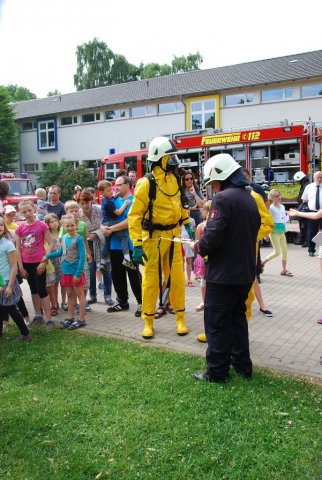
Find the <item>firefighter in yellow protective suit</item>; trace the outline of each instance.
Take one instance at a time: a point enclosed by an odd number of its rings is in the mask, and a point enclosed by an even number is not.
[[[257,237],[257,255],[259,246],[258,242],[264,238],[270,233],[274,230],[274,224],[273,219],[271,214],[267,208],[261,195],[260,195],[253,190],[251,190],[251,194],[256,202],[261,219],[261,225]],[[254,291],[254,282],[249,292],[248,297],[245,303],[246,305],[246,319],[249,321],[252,315],[252,305],[255,298]],[[198,341],[203,342],[207,342],[206,333],[200,333],[197,337]]]
[[[150,193],[151,183],[148,177],[144,177],[138,181],[135,190],[133,203],[128,215],[128,222],[129,234],[134,246],[132,258],[134,262],[143,265],[142,274],[142,316],[144,323],[143,338],[149,339],[154,336],[153,324],[160,290],[163,282],[167,283],[170,290],[170,302],[176,316],[177,335],[185,335],[189,332],[185,322],[185,283],[182,252],[180,243],[170,241],[181,236],[180,223],[185,225],[190,237],[193,238],[193,231],[190,226],[189,212],[182,205],[180,188],[174,172],[179,163],[174,142],[167,137],[157,137],[149,144],[148,165],[155,182],[155,199],[151,201]]]

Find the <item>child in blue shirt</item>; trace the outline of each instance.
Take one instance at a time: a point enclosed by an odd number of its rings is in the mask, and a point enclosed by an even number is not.
[[[61,285],[67,287],[68,305],[68,317],[65,321],[61,323],[61,328],[76,329],[86,326],[85,316],[86,308],[86,301],[84,291],[84,286],[86,282],[84,271],[85,257],[85,243],[83,237],[76,232],[78,221],[73,215],[69,214],[62,217],[62,223],[67,233],[62,236],[61,245],[58,251],[45,254],[44,260],[61,257]],[[79,315],[79,320],[74,321],[74,309],[78,299],[80,308]]]
[[[112,185],[108,180],[103,180],[98,183],[98,189],[102,195],[102,226],[111,226],[121,221],[117,218],[122,215],[127,206],[130,204],[130,200],[125,200],[122,206],[118,209],[116,208],[113,196]],[[122,231],[115,232],[121,243],[122,252],[124,257],[123,265],[136,271],[136,267],[131,260],[129,252],[129,241],[128,230],[120,230]],[[110,237],[107,237],[101,253],[100,271],[104,272],[111,269],[107,266],[110,262]]]

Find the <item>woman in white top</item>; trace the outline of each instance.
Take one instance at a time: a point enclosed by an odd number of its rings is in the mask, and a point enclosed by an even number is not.
[[[271,203],[269,210],[272,215],[274,222],[274,229],[270,236],[271,241],[274,251],[269,255],[262,261],[262,267],[263,269],[267,262],[281,255],[282,261],[282,268],[281,275],[291,277],[294,275],[286,269],[287,255],[287,245],[285,233],[285,226],[289,218],[286,213],[284,205],[281,204],[281,196],[279,190],[274,189],[269,192],[269,199]]]

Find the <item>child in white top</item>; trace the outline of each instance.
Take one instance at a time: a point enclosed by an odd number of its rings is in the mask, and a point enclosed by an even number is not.
[[[286,213],[284,205],[281,204],[281,196],[279,190],[274,189],[269,192],[268,196],[271,203],[269,210],[272,215],[274,222],[275,229],[270,235],[271,242],[274,250],[272,254],[268,255],[262,262],[263,269],[267,262],[281,255],[282,261],[282,268],[281,275],[291,277],[294,275],[286,269],[287,255],[287,245],[285,233],[285,226],[289,219],[288,215]]]

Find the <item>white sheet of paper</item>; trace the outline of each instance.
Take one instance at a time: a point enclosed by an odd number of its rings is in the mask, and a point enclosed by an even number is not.
[[[318,245],[321,246],[322,244],[322,231],[320,231],[316,236],[312,238],[312,241]]]

